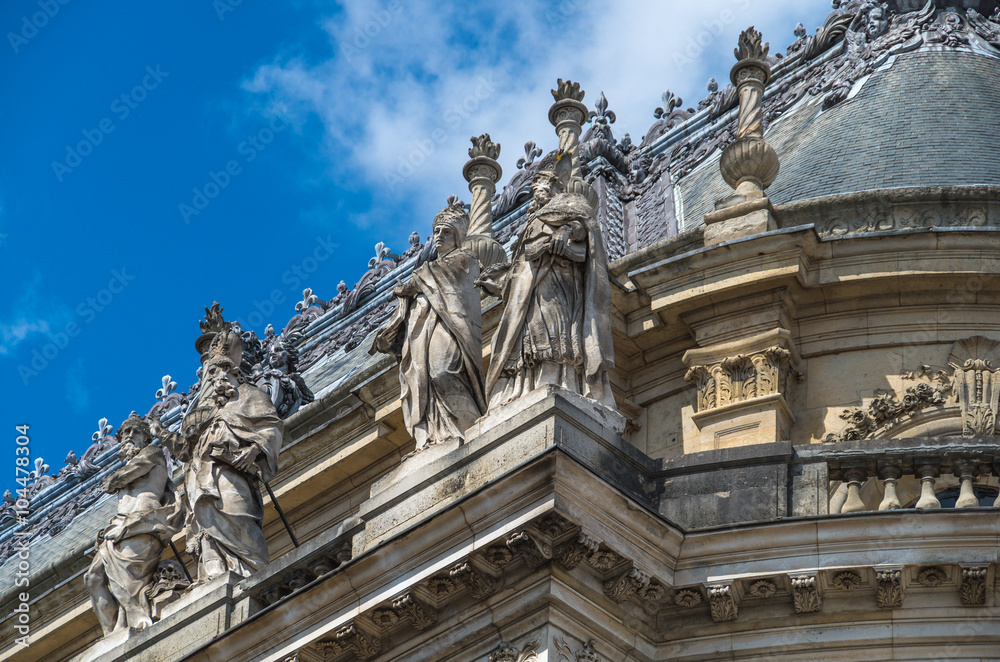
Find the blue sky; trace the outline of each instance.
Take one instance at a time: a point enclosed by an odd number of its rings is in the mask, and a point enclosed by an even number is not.
[[[830,10],[827,2],[724,0],[660,3],[583,0],[497,3],[415,0],[268,3],[245,0],[198,0],[179,3],[63,0],[8,0],[0,10],[3,153],[0,166],[0,273],[6,286],[0,305],[0,358],[4,387],[1,452],[12,460],[2,486],[14,486],[14,425],[30,423],[32,457],[44,457],[55,474],[71,449],[82,455],[102,416],[116,427],[133,409],[145,414],[165,373],[187,391],[199,362],[193,345],[205,307],[218,299],[231,318],[260,333],[268,322],[284,327],[305,286],[330,299],[342,279],[352,286],[362,274],[378,240],[401,252],[412,230],[429,235],[431,219],[450,195],[467,193],[461,172],[470,136],[488,131],[503,147],[504,182],[512,176],[526,140],[551,150],[557,141],[545,115],[556,76],[581,82],[591,104],[603,89],[619,120],[612,128],[639,143],[666,88],[696,105],[710,76],[726,83],[738,32],[752,23],[783,53],[799,20],[812,32]]]

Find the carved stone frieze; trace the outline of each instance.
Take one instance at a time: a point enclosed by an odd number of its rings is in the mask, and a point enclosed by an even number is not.
[[[961,579],[960,596],[962,604],[968,606],[981,606],[986,604],[986,599],[987,589],[986,582],[988,570],[988,566],[977,566],[973,567],[961,567]]]
[[[792,589],[793,601],[794,608],[796,613],[811,613],[821,611],[822,607],[822,598],[820,593],[816,575],[813,574],[809,575],[796,575],[790,576],[790,581]]]
[[[604,582],[604,593],[613,600],[619,603],[623,602],[636,593],[639,589],[647,587],[650,582],[650,577],[644,572],[633,566],[623,573],[614,578]]]
[[[701,412],[758,397],[785,392],[790,370],[791,351],[779,346],[773,346],[766,349],[748,354],[739,354],[710,365],[694,365],[687,372],[684,378],[698,388],[697,411]]]
[[[709,586],[707,589],[709,597],[709,603],[712,620],[717,623],[735,621],[738,616],[738,604],[734,595],[732,584]]]
[[[902,607],[903,599],[902,574],[901,568],[887,568],[883,569],[875,568],[876,590],[876,603],[879,608],[895,608]]]
[[[957,402],[961,409],[962,436],[994,435],[1000,397],[1000,342],[979,335],[957,341],[954,345],[948,359],[949,370],[936,370],[927,365],[902,373],[903,380],[926,380],[906,388],[902,394],[891,392],[880,392],[864,407],[853,407],[843,410],[839,417],[850,424],[838,433],[829,433],[825,440],[836,442],[882,437],[926,410],[946,406]]]

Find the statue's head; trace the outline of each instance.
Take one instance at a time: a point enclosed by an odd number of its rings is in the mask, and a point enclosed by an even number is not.
[[[531,187],[533,198],[532,208],[537,209],[542,207],[558,194],[564,192],[565,188],[558,176],[553,170],[540,170],[532,176]]]
[[[117,434],[120,444],[118,457],[127,462],[152,441],[152,436],[149,425],[143,417],[139,416],[136,412],[132,412],[128,418],[122,423]]]
[[[457,203],[447,207],[436,215],[433,224],[433,240],[439,255],[443,255],[462,245],[466,237],[470,223],[469,215],[461,203]]]

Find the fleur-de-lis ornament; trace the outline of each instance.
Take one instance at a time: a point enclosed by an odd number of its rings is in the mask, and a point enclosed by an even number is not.
[[[174,391],[177,387],[177,383],[173,381],[169,374],[161,377],[162,388],[157,390],[156,395],[157,400],[162,401]]]

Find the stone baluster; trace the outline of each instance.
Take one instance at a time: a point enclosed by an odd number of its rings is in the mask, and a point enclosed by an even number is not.
[[[898,480],[902,474],[902,469],[901,462],[897,460],[880,460],[878,463],[878,471],[884,485],[884,497],[879,506],[879,510],[887,510],[900,509],[901,505],[897,495],[896,487]]]
[[[955,508],[975,508],[979,506],[979,501],[972,487],[972,483],[976,478],[976,461],[968,458],[960,458],[952,462],[952,472],[961,483],[959,490],[958,499],[955,503]]]
[[[868,475],[867,468],[862,462],[857,464],[851,464],[844,467],[844,473],[847,485],[847,498],[841,509],[841,513],[848,513],[865,511],[866,507],[860,496],[860,486],[866,480]]]
[[[472,198],[470,205],[470,226],[463,246],[478,256],[484,268],[506,261],[506,253],[503,248],[493,237],[492,199],[496,189],[496,184],[502,176],[502,169],[497,159],[500,153],[500,145],[492,142],[488,133],[471,139],[473,147],[469,149],[470,160],[463,166],[463,175],[467,181]]]
[[[994,473],[1000,476],[1000,457],[995,457],[993,460],[993,467]],[[994,507],[1000,507],[1000,495],[999,493],[993,504]]]
[[[915,469],[915,475],[921,480],[921,496],[916,505],[916,509],[937,509],[941,508],[941,504],[935,494],[935,485],[936,479],[939,475],[940,463],[940,458],[916,458],[914,463]]]

